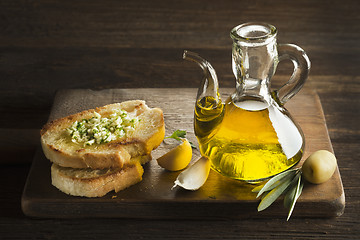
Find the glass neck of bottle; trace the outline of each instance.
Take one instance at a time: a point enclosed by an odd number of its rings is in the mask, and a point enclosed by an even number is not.
[[[271,28],[271,25],[253,24],[249,24],[244,26],[242,25],[234,28],[231,33],[231,36],[233,40],[232,57],[232,64],[233,72],[236,78],[236,92],[235,97],[238,99],[246,97],[257,98],[261,101],[268,101],[270,98],[270,78],[274,75],[278,61],[276,38],[276,29]]]

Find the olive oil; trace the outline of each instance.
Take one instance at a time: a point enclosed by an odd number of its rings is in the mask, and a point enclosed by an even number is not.
[[[252,183],[264,180],[288,169],[295,165],[302,158],[305,140],[300,128],[293,120],[283,105],[301,89],[309,73],[310,63],[304,51],[297,46],[288,44],[278,46],[276,40],[277,29],[272,25],[259,23],[249,23],[237,26],[230,32],[233,40],[232,57],[232,68],[236,81],[235,91],[225,102],[221,100],[216,72],[210,63],[195,53],[184,51],[184,59],[194,62],[202,69],[204,75],[197,93],[194,120],[195,134],[198,140],[201,154],[208,157],[214,170],[228,177]],[[290,59],[289,55],[294,64],[294,72],[290,80],[279,89],[271,89],[270,81],[276,71],[277,63],[283,59]]]
[[[224,106],[221,101],[216,101],[215,97],[207,96],[197,101],[195,108],[195,123],[194,121],[195,134],[198,138],[203,139],[207,139],[211,138],[220,124],[223,118],[224,114]]]
[[[303,147],[302,135],[289,116],[274,104],[269,105],[259,101],[249,100],[234,104],[230,99],[224,104],[215,102],[213,97],[205,97],[197,101],[195,109],[195,132],[198,139],[201,153],[210,158],[212,168],[222,174],[231,178],[251,182],[256,182],[265,179],[281,172],[295,165],[300,159],[302,155]]]

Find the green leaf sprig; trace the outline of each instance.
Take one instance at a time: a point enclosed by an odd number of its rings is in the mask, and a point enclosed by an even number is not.
[[[301,168],[297,168],[295,169],[291,169],[281,173],[273,177],[264,184],[256,187],[251,192],[258,192],[257,198],[262,195],[261,201],[258,207],[258,211],[262,211],[269,207],[276,199],[282,195],[284,195],[284,207],[289,209],[287,220],[289,220],[294,208],[296,202],[302,192],[304,183],[302,179],[302,175]]]
[[[185,139],[186,137],[186,131],[184,130],[175,130],[172,134],[171,136],[165,137],[165,139],[171,138],[176,140],[181,141],[181,139]],[[197,148],[190,140],[189,142],[192,148],[196,149]]]

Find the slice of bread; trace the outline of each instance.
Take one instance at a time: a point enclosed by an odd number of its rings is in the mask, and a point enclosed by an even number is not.
[[[52,184],[64,193],[75,196],[90,197],[101,197],[113,190],[117,192],[137,183],[141,181],[144,170],[139,162],[134,162],[134,165],[125,166],[121,169],[100,169],[96,170],[88,168],[86,169],[79,169],[64,167],[62,167],[54,163],[52,165],[51,170]]]
[[[131,163],[131,159],[141,156],[150,155],[151,151],[160,145],[165,135],[165,128],[162,109],[156,108],[149,108],[144,101],[138,100],[132,100],[108,105],[94,109],[87,110],[79,113],[55,120],[45,125],[41,131],[41,142],[44,154],[51,161],[62,167],[102,169],[107,168],[120,168]],[[92,118],[98,113],[103,117],[107,117],[116,111],[121,109],[127,111],[130,116],[137,116],[140,120],[134,131],[129,133],[125,139],[114,140],[107,143],[95,144],[85,147],[81,144],[72,142],[69,134],[66,129],[70,127],[74,122]]]

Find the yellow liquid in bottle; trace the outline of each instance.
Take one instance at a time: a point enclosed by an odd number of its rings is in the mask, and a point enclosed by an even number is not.
[[[265,179],[281,172],[293,166],[301,159],[303,146],[301,134],[290,118],[275,107],[268,107],[257,110],[247,110],[237,106],[232,102],[228,100],[226,104],[212,105],[205,105],[203,103],[212,102],[214,98],[206,97],[197,102],[195,110],[195,130],[199,143],[201,153],[210,158],[213,169],[228,177],[251,182],[255,182]]]

